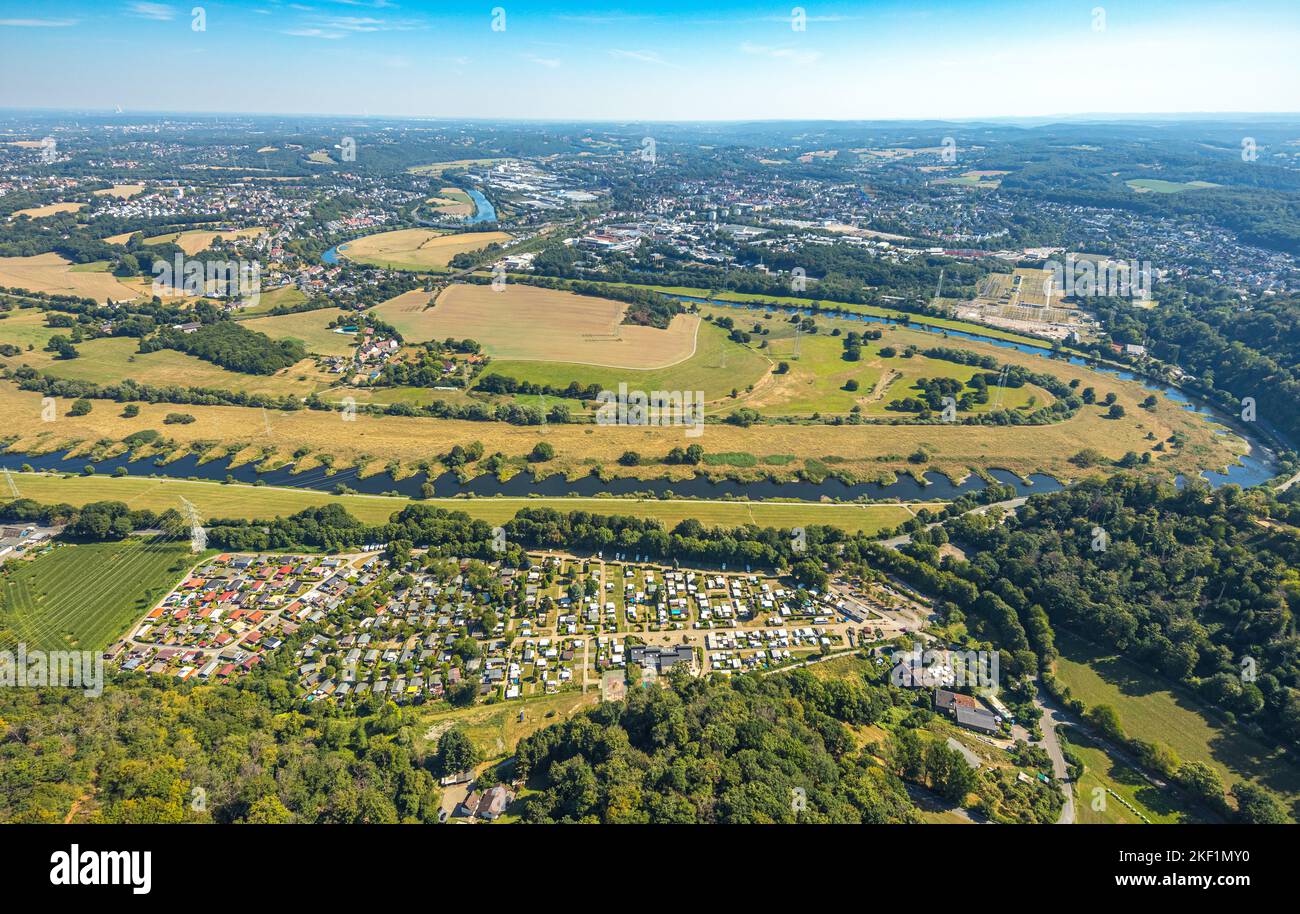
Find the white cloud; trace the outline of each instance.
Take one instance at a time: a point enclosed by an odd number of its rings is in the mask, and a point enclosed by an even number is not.
[[[562,63],[559,59],[551,58],[546,58],[530,55],[523,58],[526,60],[537,65],[552,69],[560,67]]]
[[[0,27],[17,27],[48,28],[69,27],[77,24],[79,20],[73,19],[0,19]]]
[[[317,28],[298,28],[286,30],[282,33],[290,36],[316,38],[330,40],[335,40],[344,38],[345,34],[341,32],[331,32]]]
[[[171,7],[163,4],[148,2],[133,2],[128,5],[128,11],[133,16],[158,21],[169,21],[175,18],[177,12]]]
[[[390,20],[365,16],[349,16],[330,15],[305,18],[304,25],[285,30],[283,34],[299,37],[307,37],[334,40],[340,39],[352,34],[365,34],[394,31],[409,31],[424,27],[421,23],[413,20]]]

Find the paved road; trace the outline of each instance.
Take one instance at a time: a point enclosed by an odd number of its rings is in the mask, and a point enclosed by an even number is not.
[[[1056,731],[1057,726],[1065,722],[1061,711],[1053,704],[1049,704],[1050,700],[1040,684],[1036,682],[1035,704],[1041,711],[1040,725],[1043,735],[1042,745],[1047,752],[1052,762],[1054,775],[1060,785],[1064,800],[1064,805],[1056,824],[1074,824],[1076,820],[1076,811],[1072,786],[1068,779],[1068,767]]]
[[[1284,492],[1293,486],[1300,482],[1300,473],[1299,472],[1278,486],[1276,490],[1278,492]]]

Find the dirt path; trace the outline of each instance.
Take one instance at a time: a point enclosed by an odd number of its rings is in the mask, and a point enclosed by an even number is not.
[[[901,373],[891,368],[881,374],[871,392],[864,397],[860,398],[863,402],[876,402],[882,399],[890,386],[899,378],[902,377]]]

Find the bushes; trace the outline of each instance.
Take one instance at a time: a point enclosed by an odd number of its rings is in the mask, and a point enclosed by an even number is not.
[[[151,429],[145,429],[127,436],[123,440],[124,444],[133,449],[155,442],[161,437],[158,431]]]

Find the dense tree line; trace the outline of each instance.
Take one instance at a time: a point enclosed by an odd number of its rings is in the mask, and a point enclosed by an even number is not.
[[[1244,302],[1232,290],[1207,282],[1191,282],[1162,294],[1159,308],[1145,309],[1115,300],[1102,300],[1097,311],[1112,339],[1120,343],[1146,344],[1152,355],[1166,362],[1179,365],[1196,377],[1187,385],[1221,404],[1231,415],[1241,411],[1240,399],[1250,397],[1258,403],[1258,418],[1281,430],[1293,446],[1300,440],[1300,295],[1254,296]]]
[[[293,339],[274,340],[262,333],[254,331],[232,321],[217,321],[189,333],[169,327],[140,343],[140,352],[150,352],[162,349],[173,349],[190,354],[232,371],[258,375],[268,375],[290,366],[307,357],[302,342]]]

